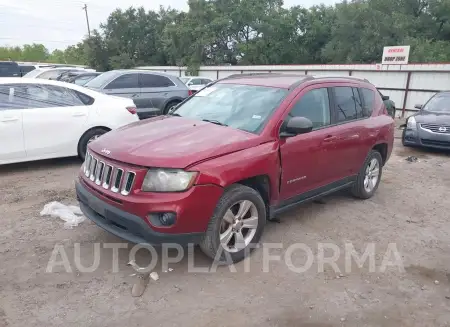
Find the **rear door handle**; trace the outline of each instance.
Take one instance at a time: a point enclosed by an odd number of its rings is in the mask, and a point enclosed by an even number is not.
[[[74,118],[75,117],[79,117],[86,116],[86,113],[80,112],[77,112],[73,113]]]
[[[20,119],[17,117],[6,117],[8,118],[4,118],[0,120],[2,122],[10,122],[17,121]]]

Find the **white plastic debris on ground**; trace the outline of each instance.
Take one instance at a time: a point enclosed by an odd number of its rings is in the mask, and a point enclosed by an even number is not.
[[[41,216],[49,216],[59,218],[65,221],[64,228],[70,228],[78,226],[82,222],[87,218],[83,214],[78,206],[67,206],[61,203],[55,201],[49,203],[45,205],[43,209],[40,213]]]

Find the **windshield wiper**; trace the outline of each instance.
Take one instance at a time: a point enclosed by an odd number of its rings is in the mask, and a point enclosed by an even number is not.
[[[209,122],[217,125],[224,126],[228,126],[228,125],[221,122],[217,120],[202,119],[202,121]]]
[[[180,114],[176,113],[173,113],[169,115],[174,116],[182,117]]]

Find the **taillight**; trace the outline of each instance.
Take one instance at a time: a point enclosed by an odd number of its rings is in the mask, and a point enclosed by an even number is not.
[[[191,90],[188,90],[188,96],[190,96],[194,94],[195,93]]]
[[[127,110],[132,114],[136,114],[137,112],[137,111],[136,107],[132,107],[132,106],[130,107],[126,107]]]

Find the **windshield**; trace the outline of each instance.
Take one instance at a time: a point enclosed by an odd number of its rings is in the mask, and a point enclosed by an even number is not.
[[[209,120],[215,123],[225,125],[253,133],[259,133],[273,112],[281,102],[289,90],[276,88],[246,85],[224,84],[215,84],[198,92],[192,97],[178,108],[173,114],[176,115],[202,120]]]
[[[428,112],[449,113],[450,113],[450,94],[444,93],[440,94],[438,94],[433,97],[426,103],[422,109],[423,110]]]
[[[110,72],[106,72],[92,79],[92,80],[85,84],[86,87],[91,88],[100,88],[105,84],[111,80],[117,73],[116,71],[108,71]]]
[[[185,78],[178,78],[185,84],[188,82],[189,78],[183,77]]]

